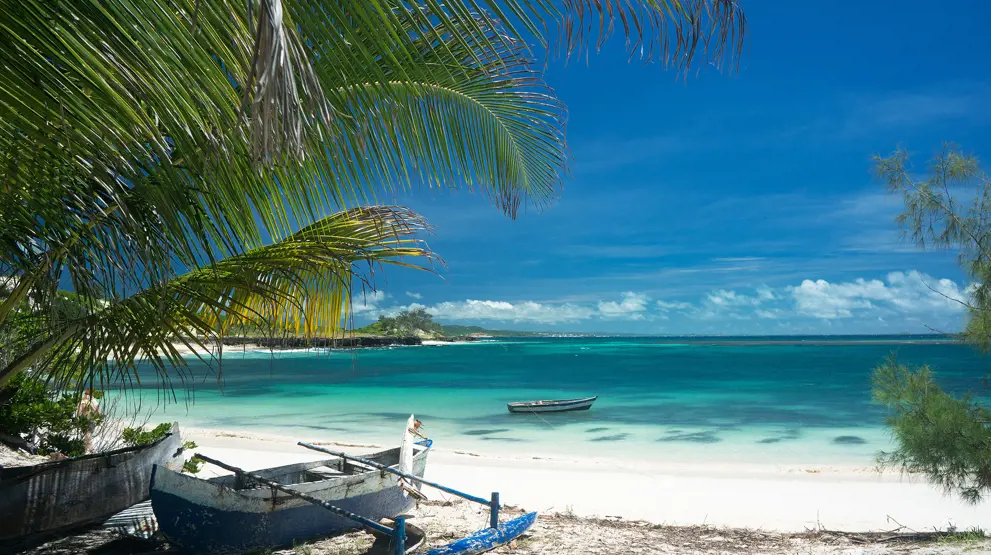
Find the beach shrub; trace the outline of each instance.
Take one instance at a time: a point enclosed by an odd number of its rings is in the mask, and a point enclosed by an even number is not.
[[[898,445],[892,452],[883,452],[877,457],[882,467],[899,467],[909,472],[923,473],[931,483],[939,486],[947,493],[954,493],[971,503],[980,502],[991,490],[991,411],[980,405],[970,395],[955,399],[936,384],[929,366],[913,369],[900,364],[892,357],[875,370],[873,377],[875,401],[888,406],[890,413],[887,422]]]
[[[195,474],[199,472],[203,465],[203,461],[195,456],[184,461],[181,471],[186,473]],[[192,441],[185,441],[182,446],[182,450],[191,450],[196,448],[197,444]]]
[[[130,446],[136,446],[149,444],[159,440],[165,437],[171,432],[172,426],[170,423],[162,423],[150,430],[146,430],[142,427],[132,428],[125,428],[122,432],[121,438],[125,445]],[[194,457],[184,461],[181,471],[194,474],[199,472],[204,462]],[[195,449],[198,445],[192,441],[187,441],[182,444],[181,449],[185,451]]]
[[[171,432],[172,424],[168,423],[162,423],[150,430],[146,430],[142,427],[133,428],[129,427],[122,430],[121,438],[125,445],[130,446],[136,446],[150,444],[165,437]]]
[[[194,474],[198,473],[201,469],[203,465],[203,461],[195,457],[186,460],[183,465],[181,471],[185,473]]]
[[[70,457],[85,454],[83,435],[91,425],[98,424],[102,417],[97,414],[81,417],[74,416],[83,394],[76,392],[55,392],[50,390],[42,380],[23,374],[17,376],[0,389],[0,433],[15,439],[20,439],[36,446],[39,453],[45,455],[58,453]],[[102,392],[93,391],[93,397],[102,398]]]

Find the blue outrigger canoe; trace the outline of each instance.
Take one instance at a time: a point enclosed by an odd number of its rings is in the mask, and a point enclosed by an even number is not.
[[[530,512],[496,526],[485,529],[465,538],[456,541],[442,547],[433,549],[422,555],[473,555],[483,553],[510,542],[523,534],[536,522],[537,512]]]
[[[489,527],[467,537],[443,546],[429,550],[421,555],[477,555],[491,550],[508,543],[522,535],[536,522],[537,512],[526,513],[516,518],[499,524],[500,497],[498,492],[492,492],[490,500],[471,495],[437,483],[425,480],[420,477],[407,474],[389,467],[378,466],[380,470],[387,471],[419,485],[425,485],[489,507],[490,511],[490,522]],[[369,521],[358,515],[345,515],[362,524],[368,529],[391,538],[391,554],[396,555],[407,555],[416,549],[407,550],[406,518],[401,516],[394,519],[395,526],[391,529],[379,523]],[[300,442],[298,445],[325,453],[374,464],[370,461]],[[341,509],[324,504],[325,508],[335,512]],[[421,536],[420,541],[426,539]]]

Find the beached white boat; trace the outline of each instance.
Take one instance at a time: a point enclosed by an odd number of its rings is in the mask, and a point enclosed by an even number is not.
[[[259,485],[241,473],[205,480],[156,466],[151,479],[151,501],[158,528],[169,540],[190,553],[205,554],[239,553],[251,550],[290,546],[295,542],[317,537],[337,535],[360,528],[360,523],[288,493]],[[374,521],[403,514],[415,506],[416,498],[409,490],[420,486],[416,482],[399,480],[392,474],[350,458],[334,458],[253,471],[251,475],[275,482],[302,494]],[[418,477],[423,476],[431,441],[412,445],[410,457],[399,447],[365,456],[364,460],[391,468],[409,468],[409,473]]]
[[[538,413],[575,411],[588,410],[596,400],[597,396],[592,397],[561,400],[544,400],[521,402],[508,403],[507,406],[510,413]]]

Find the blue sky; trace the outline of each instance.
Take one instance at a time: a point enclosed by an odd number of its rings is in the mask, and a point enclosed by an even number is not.
[[[541,214],[531,210],[512,222],[480,195],[422,189],[396,200],[417,210],[438,227],[428,244],[447,262],[440,276],[394,268],[376,274],[376,293],[357,297],[358,324],[414,303],[427,307],[441,322],[513,329],[681,334],[893,333],[958,330],[965,318],[960,305],[930,291],[930,286],[953,298],[963,296],[967,283],[950,253],[922,253],[901,241],[893,219],[901,205],[870,177],[870,155],[907,147],[919,167],[947,140],[991,160],[991,36],[986,31],[991,1],[891,1],[810,3],[778,0],[740,0],[748,16],[748,41],[739,74],[728,75],[712,70],[684,79],[658,65],[627,61],[622,40],[613,40],[589,59],[550,62],[547,80],[569,108],[568,137],[573,159],[572,172],[558,200]]]

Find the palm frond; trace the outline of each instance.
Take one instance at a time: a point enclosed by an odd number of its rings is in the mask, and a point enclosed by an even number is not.
[[[205,350],[233,326],[246,323],[272,326],[306,337],[340,335],[349,316],[351,292],[355,284],[371,285],[366,271],[379,263],[426,269],[408,258],[436,258],[418,235],[430,229],[424,220],[408,209],[393,207],[364,207],[341,212],[306,227],[284,240],[201,267],[65,322],[58,326],[40,326],[24,352],[0,371],[0,385],[30,364],[41,362],[53,381],[63,386],[72,376],[82,375],[83,382],[105,384],[117,380],[134,379],[137,360],[148,360],[164,383],[175,374],[181,378],[185,362],[172,343],[182,343]]]
[[[545,204],[558,188],[565,164],[564,109],[531,69],[520,45],[488,51],[461,28],[415,28],[419,16],[400,19],[404,49],[415,51],[420,66],[397,69],[381,61],[390,57],[375,53],[372,63],[358,64],[352,58],[364,49],[335,43],[336,59],[325,55],[311,66],[328,96],[324,103],[338,116],[307,149],[316,155],[261,171],[254,167],[248,142],[202,131],[220,130],[220,121],[205,129],[203,121],[189,122],[189,136],[166,131],[180,121],[162,125],[167,151],[160,156],[139,144],[134,154],[152,157],[114,160],[113,142],[82,156],[65,145],[78,144],[60,128],[37,137],[11,129],[3,150],[10,162],[1,172],[4,220],[14,222],[0,233],[8,275],[36,276],[21,283],[27,287],[46,273],[50,291],[54,291],[59,273],[67,270],[76,287],[95,297],[119,297],[171,278],[173,266],[188,267],[261,245],[265,236],[285,237],[295,225],[352,202],[376,201],[376,191],[425,183],[438,186],[466,185],[490,192],[504,210],[513,215],[525,198]],[[223,73],[223,87],[237,89],[228,81],[231,70],[211,59],[212,66],[185,68],[190,72]],[[104,176],[91,161],[104,158],[107,165],[125,164]],[[202,12],[195,37],[205,34],[213,12]],[[486,43],[498,45],[513,42],[497,40],[498,28],[487,28]],[[93,121],[113,123],[111,114],[99,113]],[[237,106],[229,106],[225,113],[234,117]],[[97,137],[110,131],[90,130]],[[65,128],[76,133],[77,124]]]
[[[678,66],[691,63],[698,48],[719,55],[743,36],[745,22],[741,9],[731,0],[654,0],[607,2],[570,0],[562,6],[549,0],[519,1],[398,3],[377,1],[255,0],[248,2],[183,0],[164,8],[152,0],[115,0],[103,3],[39,2],[11,5],[3,1],[4,13],[25,13],[0,26],[0,44],[9,45],[2,62],[4,85],[0,90],[0,141],[26,136],[75,164],[78,171],[114,190],[119,175],[134,180],[154,167],[161,204],[191,179],[210,183],[200,187],[231,209],[210,240],[220,243],[233,242],[228,226],[246,234],[255,224],[246,216],[257,212],[268,228],[286,235],[285,221],[317,217],[320,207],[367,201],[366,189],[379,168],[372,157],[363,162],[368,169],[343,184],[323,181],[354,160],[337,158],[306,164],[325,157],[324,146],[348,134],[350,112],[348,95],[334,91],[375,82],[437,83],[491,69],[493,60],[514,68],[527,51],[513,20],[541,40],[540,20],[561,28],[569,52],[585,43],[597,18],[600,44],[618,19],[633,46],[663,42],[667,59]],[[179,228],[187,217],[174,203],[160,214],[168,227]],[[430,56],[456,47],[458,64],[431,65]],[[290,183],[299,189],[269,208],[267,200]],[[258,165],[277,169],[278,180],[258,174]],[[398,171],[390,181],[402,181],[406,174]]]

